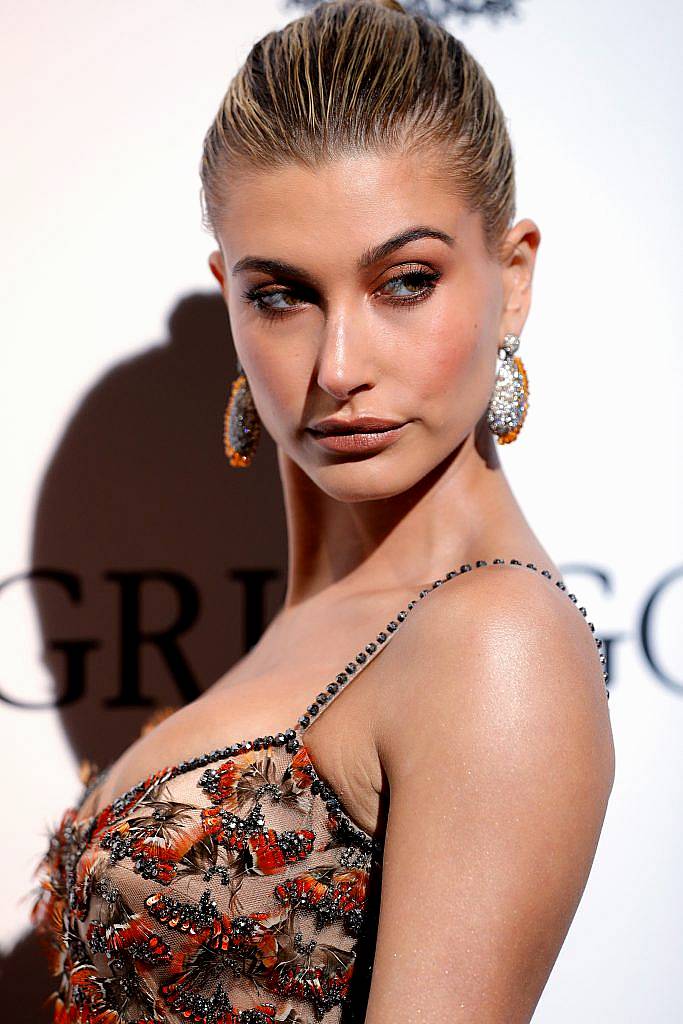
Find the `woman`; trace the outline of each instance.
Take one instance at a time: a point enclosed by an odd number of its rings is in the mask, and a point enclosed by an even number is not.
[[[529,1021],[572,920],[590,871],[615,773],[601,643],[517,504],[498,459],[496,443],[516,440],[526,416],[528,387],[517,349],[529,309],[539,230],[529,218],[514,223],[513,157],[504,119],[490,82],[464,46],[435,23],[407,14],[396,1],[325,3],[256,44],[230,87],[206,138],[201,169],[205,218],[218,244],[209,261],[229,311],[239,366],[226,414],[226,451],[237,468],[255,457],[261,423],[276,441],[289,531],[289,568],[285,603],[254,649],[197,700],[145,732],[117,762],[89,779],[78,806],[65,812],[45,856],[33,920],[52,947],[56,1021],[346,1022],[468,1022],[506,1024]]]

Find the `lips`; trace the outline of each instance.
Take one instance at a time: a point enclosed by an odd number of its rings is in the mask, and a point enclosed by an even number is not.
[[[319,421],[307,429],[319,436],[345,435],[363,433],[379,433],[397,429],[403,425],[403,421],[396,421],[369,415],[364,415],[349,419],[336,418],[332,417]]]
[[[307,432],[315,445],[328,451],[347,455],[366,456],[377,453],[393,445],[408,427],[408,422],[398,423],[373,417],[365,417],[347,421],[334,420],[320,421],[315,428],[307,428]]]

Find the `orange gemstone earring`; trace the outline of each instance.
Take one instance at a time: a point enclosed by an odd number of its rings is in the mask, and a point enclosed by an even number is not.
[[[225,453],[233,467],[246,467],[250,465],[260,434],[260,422],[246,376],[238,359],[237,364],[237,377],[232,381],[231,391],[224,415],[223,443]]]
[[[509,443],[516,439],[527,415],[529,390],[527,374],[521,358],[516,353],[521,339],[516,335],[509,332],[505,337],[497,353],[502,361],[497,373],[494,387],[487,411],[487,421],[499,444]]]

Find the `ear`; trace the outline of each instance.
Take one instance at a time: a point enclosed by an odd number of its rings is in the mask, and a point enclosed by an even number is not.
[[[501,257],[504,293],[501,326],[501,337],[508,333],[520,335],[529,312],[531,300],[531,286],[537,251],[541,238],[540,230],[533,220],[526,218],[521,220],[508,231],[503,247]]]
[[[219,283],[223,290],[225,283],[225,268],[222,253],[219,249],[212,252],[208,258],[208,263],[212,273]]]

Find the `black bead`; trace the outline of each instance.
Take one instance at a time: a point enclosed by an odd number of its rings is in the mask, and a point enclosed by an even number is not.
[[[504,564],[504,560],[500,558],[496,558],[493,560],[493,564]]]
[[[330,682],[332,683],[328,684],[327,689],[330,694],[334,694],[338,691],[339,687],[337,683],[335,682]]]
[[[363,652],[359,652],[356,656],[356,661],[357,663],[362,665],[363,664],[367,661],[367,655]]]
[[[274,745],[278,747],[282,746],[285,742],[285,737],[284,733],[280,732],[275,735],[274,740]]]
[[[370,654],[374,653],[377,648],[377,644],[375,642],[371,642],[366,645],[365,649],[368,654]]]
[[[546,569],[545,569],[541,571],[542,575],[547,578],[550,579],[552,578],[551,573]]]
[[[400,610],[397,615],[397,619],[401,622],[405,620],[407,616],[407,612],[404,610]]]
[[[470,571],[472,568],[471,564],[467,563],[462,565],[461,564],[460,569],[461,573]]]
[[[537,570],[537,568],[535,564],[531,563],[527,563],[526,566],[526,567],[535,571]]]
[[[336,682],[341,685],[343,685],[347,680],[348,676],[344,673],[339,673],[336,677]]]
[[[487,566],[487,562],[483,560],[477,560],[476,563],[476,567],[482,567]]]
[[[353,675],[356,671],[356,666],[353,662],[349,662],[345,668],[346,672],[350,675]]]
[[[299,722],[302,726],[306,727],[310,723],[310,719],[308,715],[303,715],[303,716],[299,718]]]
[[[386,641],[387,637],[387,634],[382,631],[378,634],[376,640],[377,638],[378,643],[382,644]]]
[[[285,739],[294,739],[296,736],[295,730],[294,730],[290,728],[290,729],[285,730],[284,735]]]
[[[392,633],[396,631],[397,628],[398,630],[398,625],[395,620],[391,620],[387,625],[387,629]]]
[[[317,705],[316,704],[312,704],[307,707],[307,711],[312,715],[314,716],[318,714],[319,709]]]
[[[328,695],[326,693],[322,692],[317,695],[316,701],[317,699],[318,704],[322,704],[326,703],[328,699]]]
[[[510,564],[514,565],[521,566],[521,561],[517,559],[510,559]]]

